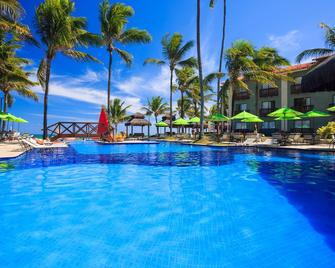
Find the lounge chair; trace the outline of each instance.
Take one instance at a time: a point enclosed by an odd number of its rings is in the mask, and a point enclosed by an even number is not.
[[[21,142],[27,145],[31,148],[38,149],[43,149],[52,148],[54,147],[52,142],[49,142],[45,141],[44,144],[39,144],[32,138],[27,138],[29,139],[24,139],[20,140],[23,141]]]
[[[335,134],[332,134],[331,137],[332,137],[330,143],[329,144],[329,148],[335,149]]]
[[[302,134],[300,133],[291,133],[288,135],[287,142],[287,143],[292,144],[302,144],[303,142]]]

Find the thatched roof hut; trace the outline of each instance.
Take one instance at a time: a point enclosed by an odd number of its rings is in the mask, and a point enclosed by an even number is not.
[[[334,90],[335,88],[335,55],[333,55],[326,59],[321,63],[317,65],[308,72],[302,79],[302,91],[305,92],[321,91]]]
[[[145,117],[143,114],[139,113],[136,113],[132,115],[130,118],[125,124],[127,126],[150,126],[151,124]]]

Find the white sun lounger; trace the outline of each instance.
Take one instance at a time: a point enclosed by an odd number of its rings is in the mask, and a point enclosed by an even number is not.
[[[58,144],[48,143],[43,145],[37,144],[34,140],[30,139],[22,139],[22,142],[28,145],[32,148],[37,149],[46,149],[59,148],[63,148],[67,147],[67,144]]]

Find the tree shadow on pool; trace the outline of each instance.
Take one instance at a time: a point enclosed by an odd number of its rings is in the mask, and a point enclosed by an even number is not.
[[[248,164],[252,167],[256,168],[261,176],[272,185],[301,213],[307,218],[314,229],[325,237],[325,240],[332,250],[335,251],[335,174],[335,163],[333,158],[308,157],[300,152],[290,156],[286,155],[282,152],[272,152],[272,156],[277,156],[285,158],[290,157],[294,157],[294,161],[290,163],[283,161],[271,161],[271,157],[266,161],[252,161]]]

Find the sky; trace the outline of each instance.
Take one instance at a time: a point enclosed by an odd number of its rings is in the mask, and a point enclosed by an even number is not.
[[[117,56],[113,57],[112,96],[120,98],[130,105],[129,113],[140,111],[147,102],[147,98],[154,96],[161,96],[168,101],[169,91],[169,72],[168,68],[153,65],[143,66],[144,60],[149,57],[161,58],[162,54],[160,41],[164,34],[178,32],[183,35],[185,41],[196,40],[196,0],[143,0],[139,1],[131,0],[126,0],[122,3],[130,5],[134,8],[135,14],[129,21],[128,28],[133,27],[147,30],[153,37],[151,44],[139,45],[128,45],[122,48],[133,54],[134,58],[132,66],[128,68]],[[304,49],[324,46],[323,31],[319,28],[320,21],[335,27],[335,19],[333,11],[335,7],[335,0],[321,0],[316,3],[314,0],[283,0],[279,1],[267,0],[228,0],[227,21],[227,32],[226,47],[230,46],[234,40],[243,39],[251,41],[257,48],[265,45],[277,48],[283,56],[287,58],[294,64],[296,55]],[[49,125],[59,121],[97,121],[101,105],[106,104],[108,55],[105,48],[89,48],[84,50],[97,58],[103,63],[81,63],[60,55],[56,57],[52,64],[49,103],[49,110],[48,121]],[[218,0],[215,9],[209,8],[208,4],[209,0],[202,0],[201,34],[202,42],[201,47],[205,74],[217,71],[221,36],[223,1]],[[41,133],[43,114],[43,90],[39,87],[33,88],[39,94],[39,101],[35,102],[15,95],[15,101],[9,112],[29,120],[29,124],[22,124],[20,128],[21,132]],[[83,16],[87,18],[89,31],[99,34],[100,28],[98,18],[98,10],[99,0],[76,0],[74,16]],[[44,54],[43,49],[32,46],[26,45],[17,53],[22,57],[26,57],[32,60],[32,64],[26,68],[35,72]],[[34,13],[41,0],[20,0],[26,12],[23,23],[28,24],[37,40],[34,24]],[[188,56],[196,56],[195,46],[190,52]],[[174,103],[179,97],[178,91],[174,96]]]

